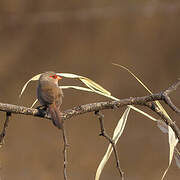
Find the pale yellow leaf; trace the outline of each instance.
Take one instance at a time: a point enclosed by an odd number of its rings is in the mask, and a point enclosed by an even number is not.
[[[70,73],[56,73],[57,75],[68,78],[81,78],[82,76]]]
[[[134,106],[130,105],[127,106],[132,107],[130,108],[140,113],[145,116],[154,121],[157,121],[157,119],[156,119],[150,115],[139,109]]]
[[[34,106],[38,101],[38,99],[36,99],[33,104],[32,104],[30,108],[33,108]]]
[[[168,133],[169,147],[169,161],[168,166],[163,175],[161,179],[162,180],[163,180],[171,164],[174,152],[174,148],[175,148],[178,142],[178,138],[176,136],[174,132],[170,126],[168,126]]]
[[[98,94],[106,97],[114,100],[118,101],[119,99],[110,95],[105,94],[102,92],[92,89],[82,87],[78,86],[60,86],[60,88],[65,89],[75,89],[83,91],[86,91]]]
[[[30,81],[35,81],[40,79],[38,78],[42,75],[40,74],[39,74],[35,76],[31,78],[31,79],[27,81],[23,87],[19,96],[20,97],[21,97],[25,89]]]
[[[140,84],[151,94],[152,94],[152,93],[142,81],[132,72],[127,68],[124,66],[114,63],[111,63],[114,65],[122,68],[128,71]]]
[[[128,71],[141,85],[151,94],[153,94],[149,88],[137,77],[134,73],[124,66],[114,63],[111,63],[114,65],[122,68]],[[162,112],[163,112],[166,117],[170,119],[169,115],[167,113],[162,106],[159,101],[155,101],[156,104],[161,111]]]
[[[97,90],[105,94],[110,95],[111,95],[111,93],[95,82],[90,79],[86,77],[74,74],[68,73],[57,73],[57,75],[68,78],[76,78],[80,80],[87,86],[91,89],[93,90]]]
[[[88,88],[77,86],[58,86],[62,89],[74,89],[83,91],[94,92],[94,91]]]
[[[84,83],[90,88],[95,89],[99,91],[105,93],[103,94],[111,95],[111,93],[95,82],[88,78],[84,77],[79,79]]]

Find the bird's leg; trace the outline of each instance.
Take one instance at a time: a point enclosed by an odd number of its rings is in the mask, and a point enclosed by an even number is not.
[[[41,105],[37,107],[36,108],[42,116],[44,116],[48,113],[47,110],[48,106],[46,105]]]

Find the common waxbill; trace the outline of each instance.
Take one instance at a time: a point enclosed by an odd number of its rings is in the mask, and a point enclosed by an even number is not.
[[[57,128],[62,129],[63,121],[62,123],[61,116],[60,107],[62,103],[63,92],[62,91],[59,87],[58,85],[58,81],[63,78],[59,77],[61,76],[56,75],[56,73],[52,72],[44,72],[40,77],[38,83],[37,92],[37,96],[40,103],[43,106],[47,109],[51,116],[53,124],[57,127]]]

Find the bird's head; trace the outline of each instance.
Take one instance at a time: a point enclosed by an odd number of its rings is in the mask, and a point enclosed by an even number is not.
[[[61,77],[54,72],[46,72],[42,74],[40,78],[40,80],[45,81],[47,81],[58,84],[58,81],[62,79],[62,77]]]

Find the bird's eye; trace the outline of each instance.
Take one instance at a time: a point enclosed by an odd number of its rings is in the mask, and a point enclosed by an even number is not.
[[[57,75],[52,75],[54,76],[50,76],[51,78],[56,79],[57,77]]]

